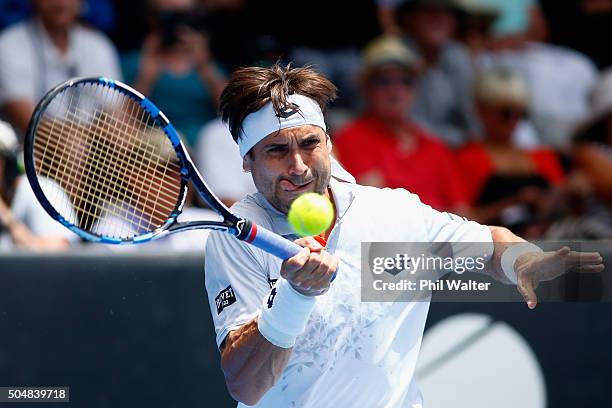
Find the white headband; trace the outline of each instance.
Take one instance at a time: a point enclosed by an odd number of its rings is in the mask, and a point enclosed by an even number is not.
[[[299,94],[292,94],[287,97],[288,102],[298,105],[298,109],[287,108],[281,115],[277,115],[270,101],[263,107],[257,111],[247,115],[242,124],[242,129],[238,138],[238,143],[240,151],[240,155],[244,157],[254,145],[270,134],[278,131],[282,129],[306,125],[315,125],[320,127],[326,132],[326,127],[322,112],[317,102],[310,98]]]

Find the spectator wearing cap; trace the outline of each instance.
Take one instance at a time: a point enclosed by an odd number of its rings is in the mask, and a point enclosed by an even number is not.
[[[20,175],[17,157],[18,142],[15,133],[8,123],[0,121],[0,250],[15,247],[33,250],[57,250],[66,249],[72,241],[76,240],[77,236],[66,229],[50,217],[38,202],[25,176]],[[70,202],[65,194],[63,196],[58,194],[54,199],[65,208],[71,208]],[[48,179],[40,179],[41,187],[46,188],[52,181]]]
[[[363,55],[363,65],[359,79],[360,88],[365,100],[365,112],[338,132],[334,140],[335,150],[344,166],[355,176],[359,183],[379,187],[404,188],[420,196],[421,200],[439,210],[449,210],[463,214],[467,208],[467,199],[460,176],[452,155],[442,142],[411,120],[407,114],[414,98],[414,87],[420,63],[419,59],[398,38],[389,36],[376,39],[365,48]]]
[[[396,11],[399,24],[404,33],[403,40],[413,51],[423,57],[425,70],[419,78],[416,96],[411,108],[412,117],[452,146],[458,146],[470,139],[472,134],[477,131],[477,123],[470,96],[470,92],[473,79],[473,69],[469,54],[466,48],[452,39],[456,32],[458,7],[454,0],[406,0],[399,5]]]
[[[9,27],[0,34],[0,105],[10,122],[20,131],[25,131],[35,105],[46,92],[59,83],[72,77],[105,75],[117,79],[121,79],[117,53],[111,42],[100,32],[81,26],[77,21],[82,4],[80,0],[32,0],[34,11],[33,18]]]
[[[457,153],[459,164],[464,173],[470,202],[475,208],[478,219],[482,222],[499,223],[516,229],[532,237],[543,232],[537,228],[543,227],[554,198],[553,187],[561,187],[565,179],[559,158],[554,151],[544,148],[527,149],[519,147],[512,143],[512,135],[517,125],[528,109],[529,99],[529,90],[524,79],[516,73],[506,68],[497,68],[480,73],[474,84],[474,96],[477,110],[483,129],[484,140],[471,142],[462,147]]]

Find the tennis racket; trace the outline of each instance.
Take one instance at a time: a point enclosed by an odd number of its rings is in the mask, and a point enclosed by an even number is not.
[[[282,259],[288,259],[301,251],[300,246],[231,212],[210,190],[195,167],[175,129],[164,114],[149,99],[123,83],[102,77],[71,79],[57,86],[46,94],[37,106],[30,122],[25,142],[25,161],[27,177],[37,198],[50,216],[86,240],[111,244],[142,243],[175,232],[194,229],[208,229],[224,231]],[[208,205],[222,217],[222,221],[204,221],[176,222],[185,201],[189,180]]]

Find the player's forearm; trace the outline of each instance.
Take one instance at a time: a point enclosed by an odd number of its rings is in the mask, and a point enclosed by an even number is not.
[[[263,337],[258,329],[257,319],[255,318],[227,336],[221,357],[221,365],[229,391],[233,397],[244,404],[251,405],[256,404],[268,390],[272,387],[287,365],[291,352],[291,348],[283,348],[275,346]]]

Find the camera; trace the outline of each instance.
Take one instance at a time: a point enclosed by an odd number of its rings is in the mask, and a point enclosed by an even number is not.
[[[187,11],[164,10],[158,13],[157,18],[161,34],[161,46],[167,48],[176,45],[180,40],[179,35],[182,28],[186,28],[204,33],[206,25],[205,22],[205,17],[202,13]]]

